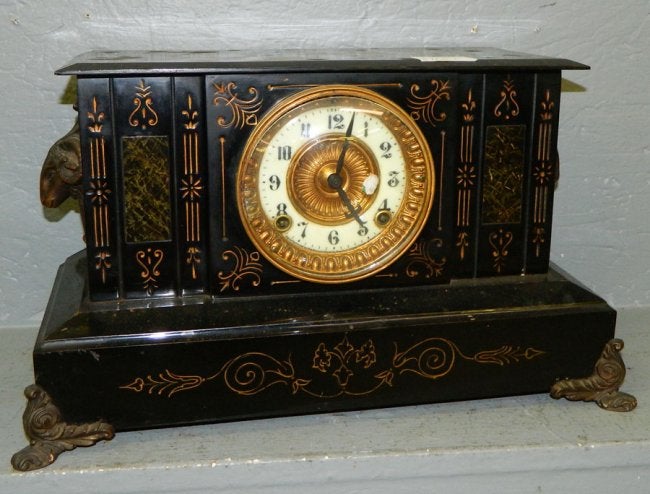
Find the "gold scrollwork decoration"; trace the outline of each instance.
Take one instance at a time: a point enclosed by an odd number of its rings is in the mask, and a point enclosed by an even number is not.
[[[199,172],[199,149],[198,134],[196,130],[198,123],[197,119],[198,115],[198,111],[192,108],[193,102],[191,95],[187,94],[187,107],[180,113],[188,120],[184,125],[185,130],[183,133],[183,151],[184,175],[181,181],[181,189],[182,199],[186,201],[186,217],[189,213],[189,207],[187,203],[195,201],[201,198],[203,187],[201,177],[196,176]],[[190,218],[186,218],[186,224],[188,229],[196,226]],[[198,203],[196,207],[198,215]],[[190,236],[189,229],[187,236]]]
[[[447,116],[445,112],[437,112],[436,107],[437,103],[442,100],[450,100],[450,81],[430,80],[431,88],[428,94],[424,95],[418,94],[422,88],[417,84],[412,84],[410,90],[411,96],[406,99],[410,110],[410,115],[414,120],[424,122],[433,126],[437,123],[445,121]]]
[[[407,253],[407,257],[409,261],[405,269],[406,275],[411,278],[419,277],[421,272],[417,267],[424,267],[424,277],[428,279],[434,277],[438,277],[442,276],[446,265],[446,256],[441,259],[437,259],[430,253],[431,247],[442,247],[442,239],[435,238],[429,241],[419,241],[413,244]]]
[[[149,394],[163,395],[170,397],[179,392],[189,390],[197,387],[204,383],[205,379],[199,376],[187,375],[180,375],[167,370],[155,376],[147,375],[146,378],[137,378],[132,382],[120,387],[120,389],[128,389],[135,392],[141,392],[145,391]]]
[[[93,243],[95,248],[109,248],[110,240],[109,235],[110,227],[109,196],[113,193],[108,186],[107,176],[106,141],[101,134],[106,114],[99,107],[97,97],[93,96],[91,104],[92,110],[86,114],[89,121],[88,129],[90,133],[89,141],[90,173],[88,188],[84,194],[90,199],[92,214]],[[97,265],[102,274],[102,280],[105,284],[106,276],[105,269],[110,269],[110,263],[101,262]],[[103,251],[105,255],[108,251]]]
[[[185,201],[186,241],[201,241],[200,215],[200,204],[197,202],[201,197],[203,189],[203,183],[201,177],[191,175],[187,175],[181,179],[180,191],[182,199]]]
[[[144,80],[141,79],[135,87],[136,91],[133,100],[134,109],[129,116],[128,120],[130,127],[140,127],[144,130],[148,126],[152,127],[157,125],[159,117],[153,106],[153,99],[151,96],[152,93],[150,85],[146,86]]]
[[[226,172],[226,140],[224,136],[219,136],[220,152],[219,154],[220,158],[220,172],[221,178],[220,182],[221,188],[221,231],[223,240],[227,239],[227,210],[226,203],[227,205]]]
[[[104,178],[107,176],[106,157],[106,142],[103,136],[93,135],[90,139],[90,162],[91,168],[90,172],[91,178]]]
[[[535,253],[536,257],[540,257],[541,253],[541,248],[546,242],[546,233],[544,227],[535,227],[533,230],[533,235],[532,242],[535,247]]]
[[[221,271],[218,274],[221,286],[221,292],[230,289],[235,291],[239,291],[242,280],[249,279],[251,286],[256,287],[260,285],[263,268],[260,262],[260,254],[256,251],[249,252],[242,248],[236,246],[232,249],[228,249],[222,253],[222,260],[227,261],[234,259],[235,264],[232,270],[228,273]]]
[[[103,421],[74,425],[65,422],[60,411],[46,391],[38,385],[30,385],[25,389],[24,393],[28,401],[23,417],[23,424],[25,432],[30,442],[29,446],[14,454],[11,459],[12,466],[18,471],[30,471],[45,467],[53,463],[61,453],[80,447],[90,446],[101,440],[111,440],[114,436],[114,430],[111,425]]]
[[[198,272],[198,268],[202,261],[202,253],[200,248],[195,246],[189,246],[186,251],[186,257],[185,261],[188,266],[190,266],[192,279],[194,280],[198,279],[199,274]]]
[[[488,237],[489,244],[492,248],[493,267],[497,273],[501,273],[501,272],[505,266],[509,253],[509,247],[513,240],[513,236],[512,232],[506,231],[500,227],[498,231],[491,232]]]
[[[464,122],[469,123],[473,122],[475,117],[474,114],[477,106],[476,101],[473,99],[471,87],[467,94],[467,100],[461,104],[461,108],[464,110],[463,119]]]
[[[202,261],[202,250],[197,244],[202,241],[201,202],[204,190],[204,184],[200,172],[200,161],[199,134],[197,130],[199,113],[194,107],[194,101],[190,92],[186,94],[186,106],[179,112],[185,121],[183,125],[183,176],[181,177],[179,190],[181,198],[184,203],[185,217],[185,242],[189,244],[186,249],[185,263],[189,266],[192,279],[196,280],[199,276],[199,266]]]
[[[105,117],[105,113],[99,110],[96,96],[93,96],[92,103],[92,111],[87,112],[87,117],[90,123],[88,128],[91,133],[98,134],[102,132],[103,124]]]
[[[537,164],[536,164],[533,170],[533,177],[536,186],[548,186],[552,181],[554,176],[554,172],[553,165],[547,162],[542,162]]]
[[[549,89],[546,89],[544,95],[544,99],[540,102],[540,106],[541,110],[540,116],[543,121],[548,121],[553,118],[553,114],[555,103],[551,100],[550,91]]]
[[[437,230],[442,232],[443,226],[443,210],[444,198],[446,195],[444,192],[444,171],[446,167],[445,160],[446,138],[446,131],[442,130],[440,133],[440,166],[439,177],[438,206]]]
[[[276,384],[290,384],[294,395],[306,382],[297,380],[291,359],[281,361],[267,354],[259,352],[250,352],[229,360],[216,375],[211,376],[210,380],[222,374],[224,382],[229,390],[243,396],[249,396],[254,395]]]
[[[533,177],[535,185],[533,203],[533,223],[540,224],[547,222],[549,195],[550,188],[555,174],[554,165],[551,161],[551,152],[553,125],[552,124],[553,114],[555,103],[551,100],[550,91],[547,89],[544,94],[544,98],[539,105],[540,113],[539,111],[540,120],[537,131],[537,149],[536,156],[537,160],[533,172]]]
[[[181,115],[187,120],[183,125],[184,129],[183,134],[183,154],[184,174],[187,175],[197,174],[199,171],[199,147],[197,127],[198,127],[198,111],[193,108],[193,101],[190,93],[187,96],[187,107],[181,111]]]
[[[469,124],[461,126],[460,145],[460,161],[463,163],[472,163],[474,155],[473,151],[474,139],[474,124]]]
[[[545,223],[549,205],[550,186],[554,174],[553,165],[548,162],[541,162],[534,166],[533,173],[533,177],[535,184],[533,198],[533,221],[537,224]]]
[[[113,193],[108,186],[108,181],[96,179],[89,182],[89,187],[85,194],[90,198],[92,209],[92,214],[94,238],[94,243],[95,247],[109,247],[110,216],[108,206],[109,196]]]
[[[471,237],[467,230],[470,226],[472,210],[472,202],[474,197],[477,175],[477,170],[474,160],[475,112],[477,108],[476,102],[472,95],[471,87],[467,92],[466,100],[461,105],[463,123],[460,128],[459,155],[460,163],[456,170],[456,182],[457,186],[456,199],[456,227],[462,230],[458,232],[455,245],[458,249],[458,255],[461,262],[465,260],[466,251],[470,248]]]
[[[517,363],[524,360],[531,360],[543,354],[544,352],[531,347],[522,350],[521,347],[514,347],[510,345],[506,345],[494,350],[481,351],[474,355],[473,360],[479,363],[491,363],[503,366],[513,363]]]
[[[505,345],[495,349],[483,350],[469,356],[461,351],[455,342],[446,338],[434,337],[421,340],[400,352],[397,343],[393,342],[394,350],[393,356],[384,362],[380,362],[380,355],[390,355],[390,352],[379,352],[371,338],[356,347],[345,334],[335,346],[322,341],[314,348],[310,368],[304,370],[302,375],[298,375],[290,356],[283,360],[262,352],[248,352],[229,359],[216,373],[206,377],[191,374],[183,375],[166,369],[155,376],[138,377],[118,388],[138,393],[146,393],[170,398],[177,393],[193,390],[206,383],[220,379],[229,391],[241,396],[253,396],[275,385],[286,385],[293,394],[303,393],[319,399],[330,399],[341,395],[354,396],[370,395],[384,386],[395,386],[400,375],[412,374],[431,381],[443,378],[451,372],[460,360],[481,365],[514,365],[539,358],[546,353],[536,348]]]
[[[188,131],[183,134],[184,171],[186,175],[198,174],[199,170],[199,158],[198,133],[194,131]]]
[[[136,254],[136,261],[142,269],[140,273],[144,290],[148,295],[152,295],[158,287],[158,278],[161,273],[159,268],[164,258],[164,252],[160,249],[147,248],[146,250],[139,250]]]
[[[614,338],[607,343],[595,365],[593,374],[589,377],[574,379],[564,379],[557,382],[551,387],[550,396],[555,399],[564,398],[573,401],[592,401],[605,410],[613,411],[626,412],[633,410],[637,405],[637,399],[630,394],[618,391],[626,376],[625,365],[620,354],[624,346],[623,340]]]
[[[139,393],[145,392],[150,395],[164,396],[168,398],[179,392],[188,391],[221,377],[227,389],[236,394],[243,396],[249,396],[254,395],[276,384],[287,384],[291,386],[293,394],[297,393],[302,387],[308,385],[309,381],[295,378],[295,372],[290,358],[284,361],[279,360],[261,352],[250,352],[238,356],[229,360],[213,375],[206,377],[195,375],[183,375],[166,369],[155,376],[148,375],[144,378],[138,377],[131,382],[118,388]]]
[[[502,117],[506,120],[519,115],[520,111],[519,105],[516,99],[517,95],[515,84],[509,76],[507,79],[503,81],[503,85],[500,94],[500,99],[494,109],[494,115],[498,118]]]
[[[182,126],[187,130],[196,130],[198,126],[198,111],[193,108],[193,100],[191,94],[187,93],[187,104],[186,108],[181,111],[181,115],[187,120]]]
[[[343,389],[347,387],[350,379],[355,374],[351,369],[352,363],[359,364],[364,368],[367,369],[376,364],[377,358],[373,341],[370,339],[363,344],[357,349],[348,341],[347,334],[343,340],[336,345],[330,350],[325,343],[320,343],[315,351],[314,355],[312,368],[324,373],[330,373],[336,380],[339,386]]]
[[[251,97],[247,100],[240,98],[236,91],[237,86],[234,82],[224,83],[218,83],[214,82],[213,86],[215,90],[213,101],[215,107],[223,107],[228,108],[231,114],[229,119],[222,115],[218,115],[216,121],[219,126],[225,128],[231,127],[241,129],[247,126],[255,126],[258,121],[257,113],[260,109],[263,102],[258,90],[254,87],[250,87],[246,90]]]
[[[457,346],[450,340],[443,338],[430,338],[419,342],[402,352],[398,352],[396,346],[393,361],[393,367],[399,374],[408,373],[413,373],[425,378],[434,380],[444,377],[454,368],[457,357],[462,356],[458,351]]]
[[[472,192],[471,188],[476,184],[477,174],[475,165],[470,164],[464,164],[458,167],[456,175],[456,182],[458,186],[457,199],[457,215],[456,222],[457,226],[469,226],[471,206]]]
[[[462,262],[465,257],[465,253],[469,246],[469,232],[458,232],[457,239],[455,245],[459,250],[459,257]]]
[[[102,283],[105,284],[107,279],[107,273],[112,267],[112,263],[110,251],[102,250],[95,255],[95,269],[100,272]]]

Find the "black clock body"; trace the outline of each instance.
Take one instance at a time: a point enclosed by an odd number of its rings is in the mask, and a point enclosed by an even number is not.
[[[603,301],[549,266],[553,197],[558,171],[557,140],[562,69],[586,69],[576,62],[487,49],[465,50],[431,50],[317,53],[295,51],[250,56],[239,53],[102,52],[86,54],[58,72],[77,76],[86,251],[67,260],[60,270],[34,351],[36,381],[51,394],[68,420],[80,422],[102,419],[124,429],[521,394],[547,391],[556,379],[589,374],[604,344],[614,335],[615,312]],[[238,168],[246,142],[271,109],[301,91],[331,85],[366,88],[398,105],[418,126],[430,151],[435,175],[432,207],[420,234],[404,254],[370,277],[349,283],[325,284],[297,279],[279,269],[257,250],[241,222],[237,204]]]
[[[162,297],[202,294],[225,296],[447,283],[450,279],[542,273],[548,270],[554,186],[558,170],[557,144],[561,69],[585,68],[577,63],[483,49],[470,51],[369,52],[326,54],[285,53],[241,60],[232,54],[90,53],[58,72],[77,75],[90,298],[96,300]],[[251,132],[268,111],[284,99],[306,89],[330,85],[348,85],[370,89],[396,103],[418,124],[432,155],[435,173],[433,206],[423,231],[406,254],[368,280],[334,286],[300,281],[274,268],[254,247],[241,225],[236,203],[238,163]]]

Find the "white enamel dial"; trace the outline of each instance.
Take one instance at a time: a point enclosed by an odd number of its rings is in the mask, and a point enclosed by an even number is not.
[[[352,281],[372,274],[385,267],[408,248],[419,233],[429,212],[433,197],[433,164],[424,138],[411,118],[390,101],[369,90],[346,86],[325,86],[302,92],[281,102],[262,119],[244,150],[238,175],[238,204],[243,224],[256,246],[275,265],[298,278],[320,282]]]
[[[396,211],[403,199],[406,174],[403,156],[394,136],[382,121],[370,111],[362,111],[354,106],[332,104],[331,106],[319,107],[303,112],[289,121],[271,140],[260,165],[260,196],[263,209],[269,218],[277,217],[283,208],[293,224],[285,233],[287,238],[305,247],[319,251],[343,251],[360,245],[379,234],[385,225],[378,224],[373,219],[381,210]],[[351,155],[355,152],[354,146],[363,143],[377,166],[376,170],[364,169],[359,179],[362,183],[372,185],[373,176],[378,181],[375,187],[363,187],[361,193],[368,202],[359,215],[363,226],[348,211],[345,218],[322,219],[308,217],[304,212],[299,197],[294,200],[289,192],[290,184],[286,184],[290,166],[301,167],[300,161],[281,159],[289,152],[295,152],[306,146],[312,145],[314,137],[332,135],[332,118],[337,117],[342,129],[348,125],[353,114],[356,122],[348,139],[354,143],[348,149]],[[340,201],[333,190],[333,200]],[[354,202],[353,207],[359,208],[358,202]],[[332,150],[339,151],[339,146],[335,146]],[[324,149],[321,154],[327,153],[328,149]]]

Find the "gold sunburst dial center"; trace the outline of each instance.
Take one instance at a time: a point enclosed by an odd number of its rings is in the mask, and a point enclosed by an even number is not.
[[[287,176],[289,196],[294,207],[305,217],[324,225],[337,225],[350,221],[350,215],[337,190],[331,186],[330,179],[336,172],[338,161],[344,147],[345,137],[338,134],[323,136],[306,143],[298,150],[289,167]],[[378,176],[379,170],[376,161],[371,152],[363,142],[353,138],[348,140],[342,169],[339,175],[341,186],[355,208],[362,214],[373,204],[377,191],[368,192],[364,187],[364,183],[371,175]]]

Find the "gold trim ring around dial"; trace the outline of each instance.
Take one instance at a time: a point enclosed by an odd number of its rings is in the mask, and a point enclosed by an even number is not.
[[[292,204],[300,214],[309,219],[323,225],[339,225],[350,221],[350,213],[342,201],[337,191],[328,184],[328,178],[336,172],[338,159],[343,151],[346,138],[340,134],[328,134],[307,142],[298,150],[292,159],[287,172],[288,193]],[[377,193],[367,194],[364,188],[364,182],[372,175],[379,176],[379,168],[372,153],[365,143],[350,136],[340,176],[343,189],[360,216],[371,206]]]

